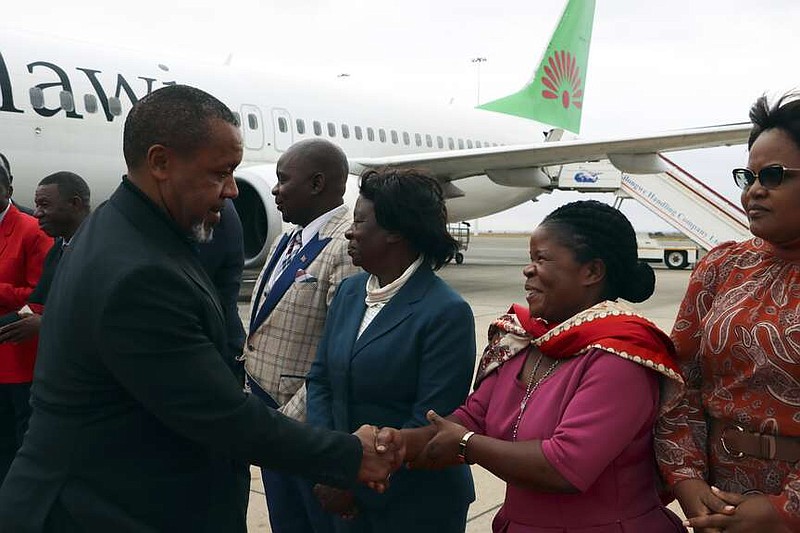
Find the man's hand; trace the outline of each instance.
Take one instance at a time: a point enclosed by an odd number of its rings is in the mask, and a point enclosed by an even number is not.
[[[363,425],[353,434],[360,439],[362,446],[362,459],[358,475],[358,479],[380,493],[384,492],[387,486],[390,474],[399,468],[403,461],[405,453],[405,446],[399,431],[388,429],[379,432],[377,427],[369,425]]]
[[[318,500],[325,511],[330,513],[339,515],[341,518],[349,520],[355,518],[358,512],[352,491],[340,489],[321,484],[316,484],[313,489],[313,493]]]
[[[0,343],[19,343],[30,339],[39,334],[41,320],[41,316],[37,314],[32,314],[0,328]]]
[[[458,458],[459,444],[467,430],[464,426],[443,418],[432,410],[427,413],[428,419],[436,429],[436,434],[427,444],[422,451],[409,466],[414,469],[440,469],[459,464]]]
[[[740,494],[721,491],[715,487],[711,487],[712,494],[731,507],[735,508],[734,513],[726,513],[708,514],[687,519],[683,524],[688,527],[693,527],[695,532],[702,528],[711,528],[711,531],[723,531],[727,533],[746,533],[750,532],[769,533],[790,533],[790,528],[782,522],[781,518],[767,497],[763,495],[756,495],[744,496]]]

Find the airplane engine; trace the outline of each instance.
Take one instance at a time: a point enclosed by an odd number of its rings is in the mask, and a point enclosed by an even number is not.
[[[269,248],[274,239],[282,230],[282,217],[275,204],[271,191],[276,181],[275,165],[259,165],[236,170],[234,175],[240,195],[233,201],[242,223],[244,243],[245,268],[256,268],[263,264],[266,259]]]

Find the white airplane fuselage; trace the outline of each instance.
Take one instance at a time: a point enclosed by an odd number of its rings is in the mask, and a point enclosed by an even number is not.
[[[272,226],[264,236],[265,247],[280,229],[270,191],[275,182],[274,165],[281,153],[295,141],[316,136],[327,138],[341,146],[349,158],[378,157],[423,152],[436,152],[541,141],[543,126],[531,121],[480,110],[432,107],[402,101],[402,94],[387,99],[353,88],[352,81],[323,85],[316,81],[291,80],[225,67],[188,67],[178,61],[163,62],[126,51],[110,51],[101,47],[11,32],[0,37],[0,151],[9,158],[15,180],[15,200],[31,206],[35,186],[42,177],[55,171],[70,170],[84,177],[91,187],[94,205],[107,198],[116,187],[125,168],[122,152],[122,132],[125,116],[135,101],[157,88],[174,83],[194,85],[214,95],[239,114],[245,150],[237,181],[246,194],[256,195],[264,204],[266,221]],[[458,187],[464,195],[447,200],[451,220],[466,220],[505,210],[537,196],[543,189],[497,185],[484,175],[458,180]],[[358,190],[355,176],[348,185],[348,201],[353,201]],[[391,80],[375,80],[374,85],[384,85],[391,90]],[[247,202],[236,204],[241,213]],[[248,256],[254,259],[254,244]],[[259,203],[251,199],[250,208]]]

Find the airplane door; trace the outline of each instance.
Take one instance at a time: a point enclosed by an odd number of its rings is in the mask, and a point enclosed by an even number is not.
[[[240,116],[242,124],[242,128],[245,148],[251,150],[259,150],[264,146],[265,128],[260,110],[257,106],[251,105],[242,105]]]
[[[272,108],[273,128],[275,139],[274,145],[276,150],[280,152],[284,151],[290,147],[293,141],[291,117],[287,110],[279,108]]]

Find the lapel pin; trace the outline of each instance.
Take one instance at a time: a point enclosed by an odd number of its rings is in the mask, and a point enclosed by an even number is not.
[[[305,263],[307,260],[307,258],[304,254],[302,257],[301,255],[301,259],[300,257],[301,262]]]

